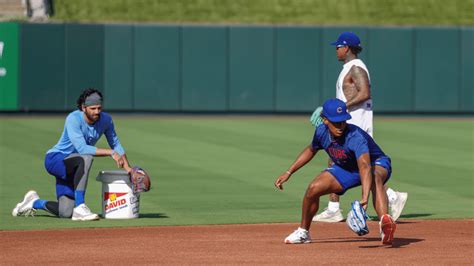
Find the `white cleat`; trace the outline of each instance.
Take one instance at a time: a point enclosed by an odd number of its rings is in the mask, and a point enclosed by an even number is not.
[[[314,216],[312,220],[312,221],[333,223],[338,222],[340,222],[344,220],[341,209],[339,209],[335,212],[330,211],[328,208],[325,208],[325,210],[319,214]]]
[[[390,211],[393,221],[397,221],[401,214],[407,201],[408,193],[404,192],[400,192],[396,191],[395,193],[397,194],[397,198],[395,201],[391,202],[389,202],[389,205]]]
[[[36,209],[33,208],[33,203],[40,198],[36,191],[30,190],[25,195],[23,201],[18,203],[16,206],[12,211],[12,216],[23,216],[27,217],[30,216],[34,216]]]
[[[99,220],[99,216],[96,214],[92,213],[88,207],[83,203],[78,206],[74,208],[72,218],[73,221],[86,221]]]
[[[311,243],[311,237],[308,231],[302,228],[299,228],[296,230],[287,237],[285,238],[284,242],[287,244],[300,244]]]

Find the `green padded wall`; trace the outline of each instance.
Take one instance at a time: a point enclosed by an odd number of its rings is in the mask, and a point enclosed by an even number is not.
[[[133,108],[133,27],[129,25],[105,25],[104,50],[104,108],[107,110],[129,110]]]
[[[18,65],[19,61],[19,27],[17,23],[5,22],[4,23],[0,22],[0,111],[5,110],[14,111],[18,110],[18,101],[19,95],[18,80],[19,82],[18,75],[19,69]]]
[[[97,87],[105,92],[105,110],[160,111],[275,112],[310,112],[328,98],[335,97],[335,84],[343,64],[336,59],[335,47],[330,45],[342,31],[352,31],[359,35],[364,49],[359,57],[368,65],[371,78],[375,112],[474,112],[473,91],[474,54],[473,49],[473,27],[428,28],[308,27],[282,26],[207,26],[147,25],[36,24],[22,23],[20,25],[19,110],[33,110],[67,111],[74,109],[77,97],[84,88]]]
[[[413,51],[414,37],[413,30],[409,28],[395,29],[370,29],[368,42],[370,46],[362,53],[366,53],[370,59],[366,64],[369,69],[371,81],[371,91],[373,99],[374,110],[395,112],[400,111],[410,111],[414,110],[414,100],[413,95],[414,89],[413,85],[414,57],[414,49]]]
[[[180,26],[146,25],[136,25],[134,29],[133,71],[134,81],[133,85],[134,91],[134,110],[176,111],[180,109],[181,94],[180,87],[180,51],[181,47]]]
[[[460,110],[467,112],[474,112],[474,100],[473,98],[474,84],[474,29],[473,28],[462,28],[461,31],[461,53],[462,51],[461,60],[461,80],[460,103]]]
[[[66,76],[67,70],[65,61],[65,51],[66,47],[65,40],[65,25],[61,24],[21,24],[21,35],[20,48],[21,52],[20,61],[20,110],[47,110],[60,111],[65,110],[66,106],[65,96]]]
[[[228,94],[227,91],[227,46],[227,31],[225,27],[195,26],[184,26],[182,32],[182,110],[189,111],[226,111]]]
[[[274,111],[274,81],[275,75],[274,62],[275,58],[274,39],[274,31],[273,27],[246,27],[234,26],[230,27],[229,46],[229,89],[230,93],[229,108],[232,111]]]
[[[415,111],[457,111],[459,105],[460,79],[460,31],[455,29],[443,28],[436,29],[432,28],[420,28],[415,30],[416,37],[415,42],[415,83]]]
[[[66,65],[67,69],[66,76],[66,105],[68,110],[72,110],[76,108],[76,101],[81,92],[86,88],[93,87],[103,91],[104,87],[104,26],[100,25],[74,24],[68,24],[66,27]]]
[[[305,111],[312,110],[322,102],[321,93],[322,77],[321,79],[322,67],[318,62],[322,60],[321,51],[321,31],[317,29],[309,27],[278,27],[276,30],[275,44],[276,48],[276,73],[275,77],[276,81],[275,88],[276,106],[276,111]]]

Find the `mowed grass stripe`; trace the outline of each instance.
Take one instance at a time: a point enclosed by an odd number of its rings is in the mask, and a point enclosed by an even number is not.
[[[234,223],[296,222],[300,219],[301,202],[306,185],[326,166],[327,157],[323,151],[309,164],[290,179],[282,193],[273,187],[274,179],[290,165],[302,149],[311,142],[313,130],[306,117],[247,117],[168,117],[152,116],[140,117],[115,115],[114,120],[117,131],[131,161],[147,169],[153,175],[153,190],[142,195],[141,210],[142,218],[124,221],[101,220],[97,223],[75,223],[62,219],[55,219],[43,214],[33,219],[13,218],[10,214],[12,207],[30,187],[37,189],[41,196],[47,199],[54,199],[54,178],[48,176],[43,166],[44,154],[57,141],[63,127],[64,117],[50,118],[39,117],[15,119],[0,119],[0,157],[2,161],[0,180],[2,186],[0,198],[1,229],[14,229],[163,225]],[[393,159],[394,173],[389,185],[395,189],[410,192],[409,201],[402,218],[451,218],[474,217],[472,202],[474,198],[472,187],[473,166],[467,162],[472,156],[468,149],[472,144],[472,120],[447,123],[452,130],[439,130],[440,121],[434,121],[426,124],[410,120],[397,122],[377,118],[375,130],[376,140]],[[100,198],[101,184],[94,180],[98,172],[105,169],[114,169],[114,162],[108,157],[95,159],[91,172],[86,200],[94,211],[101,211]],[[360,188],[348,192],[341,202],[345,213],[351,200],[360,198]],[[426,129],[424,139],[412,132]],[[321,199],[321,209],[326,206],[326,197]],[[102,139],[97,146],[104,147],[108,144]],[[449,140],[455,132],[454,142]]]

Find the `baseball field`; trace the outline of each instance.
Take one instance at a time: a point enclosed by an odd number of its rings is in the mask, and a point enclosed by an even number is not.
[[[394,245],[390,249],[379,244],[378,227],[375,221],[369,224],[372,233],[365,237],[356,237],[344,223],[332,224],[314,223],[311,229],[313,244],[296,246],[283,245],[283,239],[299,224],[302,196],[307,185],[325,166],[328,156],[321,151],[313,161],[293,176],[282,191],[276,190],[273,185],[275,178],[287,169],[299,153],[312,139],[313,129],[306,116],[158,115],[115,115],[116,130],[131,162],[146,169],[152,177],[152,190],[141,195],[140,219],[120,220],[103,219],[93,222],[73,222],[68,219],[58,219],[44,212],[38,212],[35,217],[11,217],[11,210],[29,189],[35,189],[42,199],[55,199],[54,178],[48,175],[43,166],[45,152],[58,140],[64,121],[64,115],[0,115],[0,235],[1,261],[7,263],[20,263],[18,253],[27,251],[32,255],[23,263],[60,263],[76,258],[81,259],[80,263],[131,263],[144,252],[150,254],[143,257],[141,263],[217,264],[228,263],[237,264],[244,263],[259,264],[320,262],[329,264],[328,256],[343,256],[337,252],[342,250],[352,257],[359,256],[353,263],[363,263],[371,256],[383,263],[473,263],[474,173],[474,119],[470,117],[375,117],[375,139],[392,160],[394,171],[388,185],[394,189],[409,192],[408,202],[400,218]],[[101,184],[95,180],[99,171],[116,169],[113,160],[106,158],[95,158],[90,174],[86,202],[93,212],[101,213]],[[360,196],[360,188],[354,188],[341,198],[343,212],[347,213],[349,203]],[[51,247],[58,243],[72,247],[70,251],[57,255]],[[320,205],[324,208],[328,199],[324,196]],[[97,145],[104,148],[107,142],[103,141]],[[119,250],[121,255],[107,256]],[[369,207],[369,214],[375,215],[373,208]],[[76,250],[82,250],[80,257]],[[360,254],[368,254],[364,259]]]

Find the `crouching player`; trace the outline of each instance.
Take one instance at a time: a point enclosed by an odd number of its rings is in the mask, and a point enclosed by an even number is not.
[[[45,160],[45,167],[48,173],[56,178],[56,189],[57,201],[49,201],[40,199],[36,191],[31,190],[26,193],[22,202],[18,203],[12,212],[12,216],[27,216],[32,215],[38,210],[44,210],[62,218],[71,218],[76,221],[98,220],[99,216],[91,211],[85,204],[85,195],[89,172],[94,156],[109,156],[116,162],[117,166],[130,172],[130,167],[124,150],[120,143],[115,131],[112,119],[109,114],[102,112],[102,95],[98,90],[90,88],[83,91],[77,101],[78,110],[72,112],[67,116],[63,132],[57,144],[46,153]],[[104,133],[110,148],[98,148],[94,146]]]
[[[348,189],[361,185],[362,191],[361,205],[366,209],[370,191],[372,192],[372,198],[374,207],[380,220],[380,230],[383,244],[392,244],[396,224],[388,213],[388,199],[383,186],[391,176],[391,163],[389,158],[366,132],[354,125],[346,123],[351,117],[344,102],[338,99],[329,99],[324,103],[322,113],[323,123],[317,127],[311,144],[304,149],[288,170],[277,178],[274,185],[282,191],[283,183],[287,182],[292,174],[309,162],[314,157],[318,150],[324,149],[335,164],[319,174],[309,185],[304,196],[302,207],[302,217],[300,227],[285,239],[285,243],[291,244],[310,243],[311,239],[309,232],[313,216],[317,213],[321,196],[332,193],[343,195]]]

